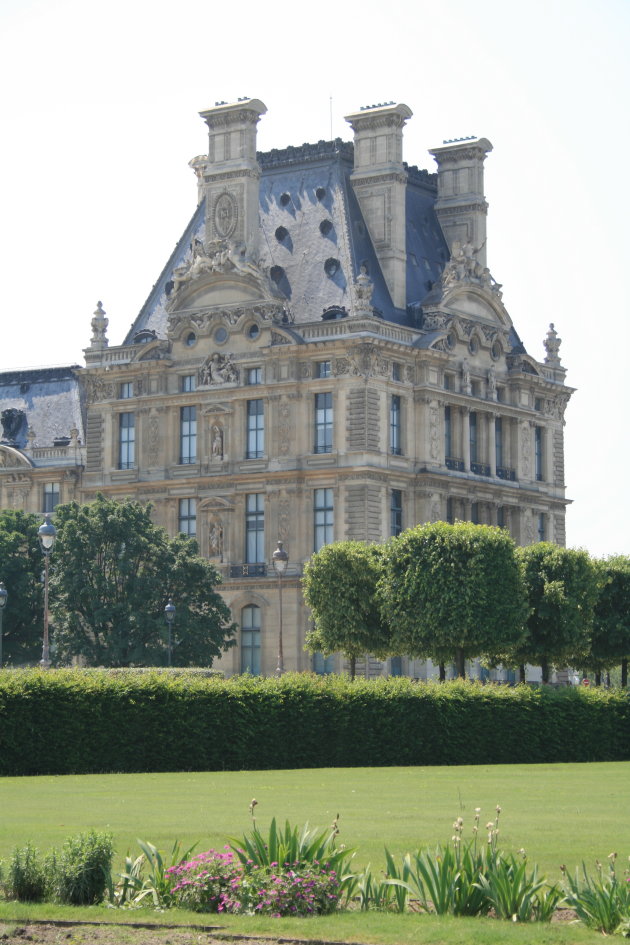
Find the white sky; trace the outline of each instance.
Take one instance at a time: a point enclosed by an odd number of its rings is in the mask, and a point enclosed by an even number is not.
[[[405,128],[404,160],[434,170],[427,149],[453,137],[486,135],[495,147],[486,162],[489,267],[504,289],[504,301],[529,352],[540,360],[548,324],[553,321],[563,341],[561,353],[569,385],[579,388],[567,410],[567,447],[568,545],[585,547],[594,554],[630,553],[629,489],[622,484],[629,471],[627,322],[628,174],[630,5],[628,0],[435,0],[282,2],[125,0],[0,0],[0,135],[0,250],[4,265],[0,369],[82,362],[96,300],[102,299],[109,318],[109,343],[120,344],[196,206],[196,183],[187,161],[207,148],[206,128],[197,112],[219,100],[260,97],[269,109],[259,125],[258,146],[262,150],[326,138],[332,135],[352,139],[343,117],[363,105],[393,100],[408,104],[415,114]]]

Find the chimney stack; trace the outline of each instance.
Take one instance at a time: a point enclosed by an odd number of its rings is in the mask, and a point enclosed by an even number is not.
[[[411,109],[403,104],[386,103],[362,108],[360,112],[345,117],[354,131],[354,167],[351,180],[394,305],[406,309],[406,222],[405,205],[407,174],[404,168],[402,156],[402,140],[404,123],[413,115]]]
[[[244,243],[249,253],[255,253],[259,228],[259,188],[260,168],[256,159],[256,126],[260,118],[267,110],[265,105],[258,99],[243,98],[232,104],[216,102],[215,107],[199,112],[209,128],[209,143],[208,156],[204,163],[198,156],[190,163],[198,177],[200,194],[206,199],[205,221],[206,227],[205,243],[226,240]]]
[[[443,146],[430,150],[438,165],[438,197],[435,208],[443,233],[451,251],[454,240],[459,240],[462,244],[469,242],[475,247],[477,259],[482,267],[486,267],[486,221],[488,205],[484,195],[484,163],[486,155],[492,150],[492,145],[487,139],[474,137],[444,142]]]

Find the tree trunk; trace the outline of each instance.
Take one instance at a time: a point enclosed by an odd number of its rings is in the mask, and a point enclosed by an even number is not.
[[[621,662],[621,684],[622,688],[626,688],[628,683],[628,659],[624,658]]]
[[[601,671],[596,671],[595,674],[595,685],[599,687],[601,686]]]
[[[466,674],[465,671],[465,659],[462,647],[457,647],[455,653],[455,658],[457,674],[458,678],[465,679]]]
[[[350,656],[350,676],[351,680],[355,680],[356,668],[356,656]]]
[[[545,685],[549,683],[550,673],[550,667],[546,658],[541,659],[542,683]]]
[[[525,664],[520,664],[519,667],[519,682],[523,684],[526,682],[526,668]]]
[[[446,670],[445,663],[440,661],[439,666],[439,681],[441,682],[445,682],[446,678]]]
[[[610,672],[606,672],[606,682],[605,684],[608,689],[610,688]]]

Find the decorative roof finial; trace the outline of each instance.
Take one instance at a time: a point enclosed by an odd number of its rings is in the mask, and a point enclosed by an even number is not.
[[[105,311],[102,306],[102,301],[97,301],[97,308],[94,312],[91,324],[93,334],[92,335],[90,348],[95,349],[101,349],[108,347],[108,341],[106,336],[108,321]]]
[[[559,351],[562,340],[558,335],[552,322],[548,332],[544,341],[544,346],[547,352],[545,359],[545,363],[555,367],[561,367],[561,361],[559,355]]]

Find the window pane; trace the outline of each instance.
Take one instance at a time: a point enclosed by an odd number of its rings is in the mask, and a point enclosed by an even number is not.
[[[181,407],[180,420],[180,464],[191,464],[196,462],[196,407],[193,406]]]
[[[314,490],[314,549],[317,553],[324,545],[331,543],[334,539],[334,529],[333,490],[330,488]]]
[[[181,388],[182,392],[191,392],[196,390],[196,376],[193,374],[189,375],[183,376],[181,378]]]
[[[246,563],[261,563],[265,561],[264,552],[264,494],[249,494],[246,498],[246,538],[245,559]]]
[[[315,395],[315,436],[314,453],[327,453],[332,452],[333,413],[332,402],[332,392],[328,392]]]
[[[478,462],[477,435],[477,414],[471,411],[469,420],[470,434],[470,461],[475,463]]]
[[[179,499],[179,532],[192,537],[196,537],[196,499],[192,498]]]
[[[133,397],[133,382],[125,382],[120,385],[120,399],[129,399]]]
[[[260,367],[256,367],[254,368],[249,368],[247,371],[246,380],[248,385],[258,385],[262,383],[262,371]]]
[[[52,513],[60,500],[60,486],[58,482],[44,483],[43,509],[44,513]]]
[[[393,395],[391,399],[390,410],[390,452],[395,455],[400,455],[402,451],[401,448],[401,396]]]
[[[255,605],[249,605],[241,610],[241,673],[249,672],[253,675],[259,675],[261,671],[261,619],[260,608]]]
[[[119,469],[129,469],[134,467],[135,459],[135,415],[132,413],[123,413],[119,415]]]
[[[264,453],[264,408],[262,399],[247,401],[247,444],[246,457],[250,459],[263,457]]]
[[[390,533],[393,538],[402,532],[402,490],[391,490],[390,507]]]

